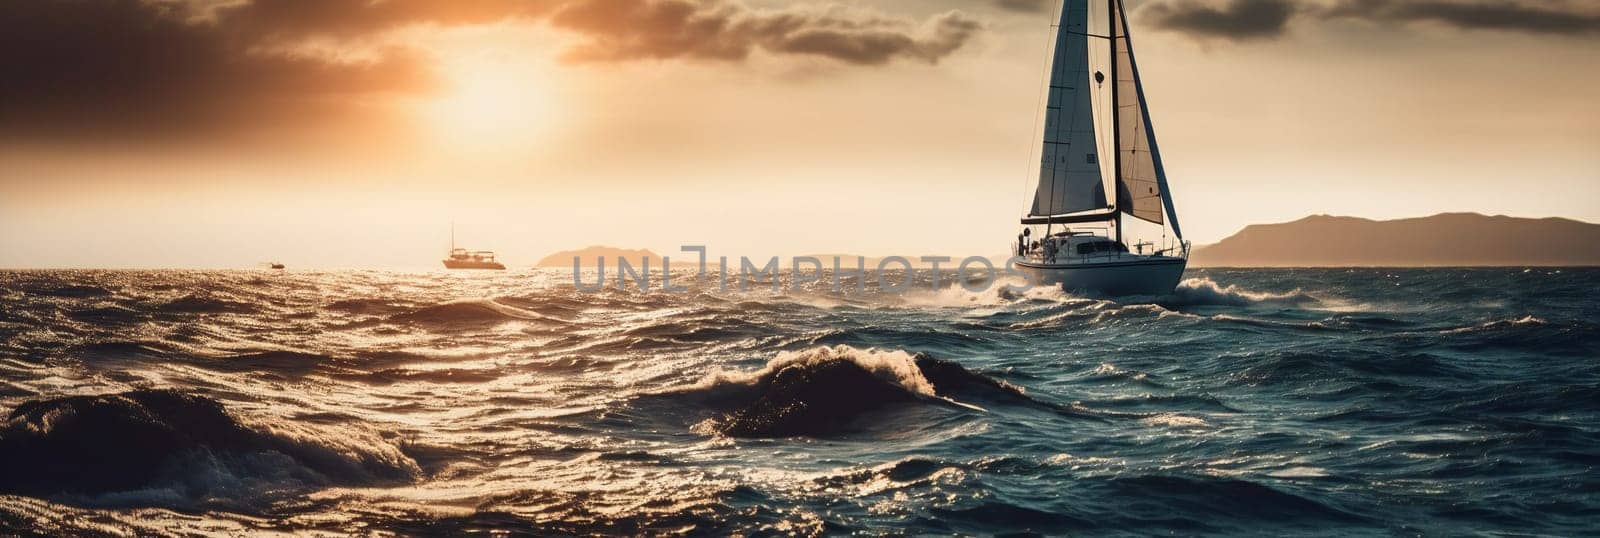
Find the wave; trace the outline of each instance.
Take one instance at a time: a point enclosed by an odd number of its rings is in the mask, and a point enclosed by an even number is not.
[[[534,297],[500,297],[494,301],[521,309],[535,312],[539,314],[564,320],[570,320],[579,317],[586,309],[594,305],[574,298],[557,296],[538,296]]]
[[[1509,382],[1480,387],[1454,395],[1443,411],[1481,419],[1488,417],[1514,417],[1520,414],[1536,413],[1553,415],[1578,411],[1593,411],[1600,408],[1600,386],[1588,383],[1556,384]],[[1531,428],[1527,425],[1507,426],[1519,429],[1533,429],[1544,430],[1547,425]]]
[[[68,311],[67,316],[76,321],[92,323],[126,323],[139,320],[144,317],[144,313],[119,305],[109,305]]]
[[[879,483],[883,481],[889,481],[903,483],[921,481],[945,471],[965,472],[969,465],[924,457],[912,457],[864,469],[856,469],[838,474],[827,474],[813,479],[820,487],[837,488]]]
[[[1257,530],[1264,516],[1283,521],[1329,521],[1360,522],[1363,517],[1326,504],[1260,483],[1239,479],[1198,476],[1138,475],[1107,479],[1103,485],[1109,490],[1107,494],[1134,503],[1147,505],[1145,510],[1131,509],[1126,514],[1134,516],[1147,516],[1151,519],[1179,523],[1169,519],[1174,513],[1204,515],[1205,519],[1189,520],[1182,525],[1210,529],[1231,519],[1242,520]],[[1172,507],[1182,507],[1175,513]]]
[[[274,374],[295,377],[305,376],[318,369],[336,364],[340,361],[328,355],[289,350],[267,350],[250,352],[220,357],[198,357],[191,360],[194,365],[214,371],[244,373]]]
[[[1161,426],[1173,428],[1202,428],[1210,426],[1203,418],[1176,413],[1159,413],[1139,419],[1141,423],[1153,426]]]
[[[1266,476],[1275,478],[1298,479],[1304,479],[1325,478],[1329,476],[1328,470],[1317,467],[1297,466],[1277,470],[1266,473]]]
[[[1174,408],[1189,412],[1237,413],[1239,411],[1222,400],[1208,393],[1196,394],[1160,394],[1144,393],[1135,395],[1123,395],[1085,400],[1084,405],[1097,409],[1102,409],[1101,413],[1110,414],[1104,409],[1131,410],[1140,410],[1154,407],[1162,410]],[[1148,418],[1155,415],[1132,413],[1126,416]]]
[[[1119,367],[1110,363],[1103,362],[1080,379],[1087,382],[1124,382],[1155,387],[1164,387],[1161,383],[1150,379],[1150,373],[1138,370]]]
[[[1273,386],[1284,385],[1297,388],[1325,387],[1338,382],[1350,383],[1352,389],[1362,389],[1378,393],[1401,390],[1395,382],[1422,382],[1446,379],[1469,379],[1469,374],[1442,357],[1426,353],[1381,354],[1359,352],[1283,352],[1248,358],[1228,380],[1226,384],[1249,386]]]
[[[760,370],[752,372],[716,372],[680,392],[693,394],[727,413],[696,428],[734,437],[770,437],[823,436],[840,432],[852,421],[868,412],[898,404],[931,403],[969,410],[982,410],[954,398],[999,402],[1032,402],[1020,388],[969,371],[955,363],[903,351],[862,350],[845,345],[781,353]]]
[[[364,299],[354,298],[335,301],[324,306],[324,309],[356,314],[382,314],[393,313],[403,308],[383,299]]]
[[[980,502],[973,506],[960,508],[935,508],[930,511],[941,519],[967,527],[979,534],[1012,534],[1019,529],[1027,531],[1019,534],[1032,535],[1042,532],[1053,534],[1064,533],[1069,531],[1094,528],[1098,525],[1091,520],[1010,503],[992,500]]]
[[[405,382],[417,382],[439,384],[467,384],[486,383],[501,378],[502,374],[496,370],[474,369],[458,369],[454,368],[421,370],[401,368],[394,368],[376,371],[371,373],[342,376],[373,385],[389,385]]]
[[[772,327],[743,319],[724,315],[720,317],[712,316],[660,320],[625,330],[620,334],[625,337],[640,339],[655,338],[683,342],[702,342],[707,343],[738,340],[742,338],[772,334]]]
[[[1338,328],[1327,323],[1319,321],[1298,322],[1282,321],[1267,319],[1262,319],[1224,314],[1216,314],[1206,318],[1211,320],[1264,329],[1284,329],[1304,331],[1326,331]]]
[[[453,301],[425,307],[392,316],[390,321],[425,324],[479,324],[515,321],[546,321],[550,319],[533,311],[522,309],[486,299],[473,299]]]
[[[110,290],[102,287],[89,285],[62,285],[58,286],[49,286],[30,291],[35,294],[45,296],[63,298],[87,298],[108,296],[114,293]]]
[[[985,283],[986,287],[977,292],[970,291],[956,283],[932,291],[920,285],[912,291],[898,297],[898,302],[906,306],[929,307],[953,307],[1000,306],[1018,303],[1032,303],[1039,304],[1080,302],[1084,299],[1070,295],[1059,286],[1026,286],[1026,281],[1021,279],[1003,279]]]
[[[371,434],[349,426],[331,430],[277,422],[246,423],[227,411],[217,400],[170,390],[143,389],[118,394],[64,397],[24,402],[12,411],[0,431],[0,491],[38,497],[62,498],[95,505],[229,505],[245,503],[259,495],[285,494],[329,486],[356,486],[414,481],[421,474],[417,463],[396,447]]]
[[[1497,320],[1485,322],[1472,326],[1443,330],[1439,332],[1445,335],[1453,335],[1480,332],[1500,331],[1521,328],[1545,326],[1550,324],[1545,320],[1532,315],[1528,315],[1514,320]]]
[[[360,352],[352,355],[315,353],[288,349],[268,349],[225,355],[190,354],[182,360],[189,364],[212,371],[246,374],[266,374],[295,379],[318,373],[346,379],[352,379],[383,385],[412,380],[443,382],[478,382],[496,379],[500,375],[468,370],[453,369],[435,370],[412,369],[404,367],[412,363],[468,360],[479,357],[476,353],[458,357],[427,356],[401,351],[382,351]]]
[[[988,339],[963,332],[944,330],[898,329],[883,327],[864,327],[860,328],[828,330],[805,340],[811,346],[834,346],[838,345],[895,347],[912,345],[949,350],[973,350],[980,349],[991,342]]]
[[[1193,315],[1174,311],[1155,304],[1130,304],[1124,305],[1108,301],[1089,301],[1082,303],[1062,303],[1071,309],[1035,319],[1013,323],[1009,328],[1016,329],[1030,329],[1053,328],[1069,323],[1080,323],[1086,325],[1094,325],[1152,319],[1162,319],[1173,316],[1193,318]]]
[[[1414,322],[1384,316],[1372,315],[1361,315],[1339,314],[1314,323],[1326,328],[1337,329],[1372,330],[1391,330],[1415,326]]]
[[[1168,306],[1233,306],[1244,307],[1262,305],[1294,307],[1301,307],[1321,304],[1322,300],[1307,293],[1298,288],[1288,292],[1280,293],[1260,292],[1248,290],[1235,285],[1222,285],[1208,278],[1198,277],[1183,280],[1170,297],[1162,298],[1159,303]]]
[[[243,313],[256,312],[256,307],[246,304],[217,298],[191,294],[158,305],[154,310],[165,313],[198,314]]]
[[[140,340],[126,341],[116,340],[85,343],[71,348],[73,355],[88,358],[140,356],[148,356],[159,357],[171,352],[171,347],[162,342],[154,340]]]
[[[1442,330],[1437,333],[1439,337],[1432,340],[1440,345],[1464,351],[1478,351],[1488,348],[1497,348],[1521,353],[1531,352],[1546,356],[1564,356],[1582,358],[1594,357],[1600,350],[1600,324],[1588,319],[1563,319],[1555,323],[1530,314],[1520,318],[1493,320],[1470,326]]]

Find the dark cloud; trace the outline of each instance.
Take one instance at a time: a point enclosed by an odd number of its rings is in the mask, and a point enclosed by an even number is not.
[[[422,25],[453,26],[491,23],[513,18],[533,18],[542,17],[566,2],[559,0],[333,0],[250,0],[246,2],[218,7],[210,12],[225,27],[254,37],[289,39],[308,36],[325,36],[355,38],[404,27]]]
[[[205,134],[266,124],[314,123],[349,114],[374,97],[424,93],[437,86],[428,52],[390,39],[395,30],[420,26],[453,27],[519,19],[544,23],[577,36],[578,45],[564,54],[570,61],[620,61],[642,59],[741,60],[757,49],[776,55],[804,55],[864,66],[900,60],[936,62],[964,46],[980,29],[979,23],[953,11],[921,23],[825,5],[777,10],[749,8],[738,2],[713,0],[241,0],[0,0],[0,137],[37,139],[48,135]]]
[[[938,17],[930,23],[931,29],[922,35],[911,35],[897,30],[893,25],[885,26],[851,28],[847,25],[831,24],[802,24],[789,31],[761,36],[757,39],[767,49],[777,53],[807,54],[836,59],[857,64],[881,64],[900,57],[910,58],[935,63],[962,47],[983,28],[980,23],[957,12],[949,12]]]
[[[848,17],[825,12],[799,10],[765,11],[748,9],[736,4],[710,4],[688,0],[587,0],[569,3],[553,15],[551,24],[586,37],[587,41],[564,56],[571,61],[611,61],[641,59],[694,58],[741,61],[757,48],[771,53],[812,55],[855,64],[882,64],[901,57],[934,63],[965,45],[982,27],[979,23],[955,11],[940,15],[919,31],[903,20],[875,17]]]
[[[1196,37],[1225,39],[1238,41],[1282,36],[1294,18],[1314,20],[1359,20],[1390,24],[1429,22],[1465,30],[1496,30],[1551,35],[1592,35],[1600,33],[1600,15],[1595,8],[1581,9],[1571,2],[1535,2],[1531,0],[1340,0],[1332,5],[1323,2],[1280,0],[1231,0],[1221,4],[1214,0],[1157,0],[1140,9],[1140,16],[1158,28],[1185,33]]]
[[[1055,5],[1058,0],[990,0],[993,5],[1005,10],[1032,13],[1044,12],[1051,9]]]
[[[348,95],[420,91],[433,85],[426,67],[416,55],[393,51],[364,61],[344,61],[307,55],[251,53],[248,42],[240,42],[218,25],[194,23],[184,5],[133,0],[61,0],[51,1],[7,2],[0,20],[0,69],[5,81],[0,87],[0,136],[32,133],[76,135],[85,130],[108,136],[126,130],[147,132],[201,130],[229,122],[264,120],[271,116],[251,114],[303,105],[309,106]]]
[[[1469,30],[1496,30],[1543,34],[1572,35],[1600,33],[1600,15],[1562,8],[1567,5],[1557,2],[1529,3],[1505,0],[1489,1],[1347,0],[1321,14],[1326,18],[1353,18],[1384,22],[1432,22]]]
[[[1195,0],[1175,0],[1150,4],[1141,10],[1140,14],[1157,28],[1181,32],[1200,37],[1233,40],[1245,40],[1277,37],[1283,34],[1291,17],[1297,10],[1296,5],[1287,0],[1232,0],[1220,6]]]

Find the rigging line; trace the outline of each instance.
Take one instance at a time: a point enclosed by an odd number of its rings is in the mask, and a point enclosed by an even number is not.
[[[1025,137],[1028,148],[1028,162],[1023,175],[1024,198],[1026,207],[1021,216],[1026,217],[1031,210],[1031,204],[1027,203],[1028,197],[1026,193],[1030,175],[1035,175],[1032,180],[1036,181],[1038,178],[1036,174],[1032,174],[1035,161],[1042,163],[1043,145],[1039,144],[1040,152],[1039,160],[1033,157],[1034,142],[1031,137],[1040,132],[1039,124],[1044,113],[1042,107],[1046,100],[1045,87],[1048,83],[1047,76],[1053,71],[1053,67],[1048,67],[1045,71],[1041,73],[1037,86],[1036,107],[1036,114],[1033,126]],[[1055,31],[1046,32],[1043,57],[1049,62],[1052,54],[1050,50],[1051,46],[1055,40]],[[1056,1],[1057,10],[1061,7],[1061,0]],[[1049,27],[1053,29],[1059,25],[1053,24]],[[1037,193],[1035,188],[1034,196],[1036,199]],[[1051,10],[1053,15],[1055,10]]]

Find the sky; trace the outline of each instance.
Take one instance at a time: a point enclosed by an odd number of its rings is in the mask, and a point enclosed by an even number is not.
[[[1039,99],[1055,2],[1046,0],[323,0],[39,0],[0,4],[0,267],[250,267],[270,259],[299,267],[434,267],[449,246],[452,222],[459,246],[497,250],[511,266],[529,266],[550,252],[599,244],[673,252],[681,245],[706,245],[713,256],[791,256],[818,253],[996,255],[1005,251],[1036,179]],[[1131,33],[1180,221],[1188,240],[1212,243],[1252,223],[1283,222],[1315,213],[1393,219],[1457,211],[1600,220],[1600,0],[1129,0]]]

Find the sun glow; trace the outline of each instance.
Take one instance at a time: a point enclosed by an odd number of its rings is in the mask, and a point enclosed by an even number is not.
[[[535,147],[554,130],[559,110],[551,94],[550,82],[538,66],[512,62],[508,58],[472,57],[451,63],[445,71],[447,85],[443,93],[425,105],[424,114],[433,137],[447,147],[471,151],[523,151]]]

